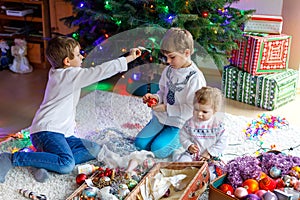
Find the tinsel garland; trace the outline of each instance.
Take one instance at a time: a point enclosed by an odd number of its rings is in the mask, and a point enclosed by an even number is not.
[[[266,152],[257,157],[250,156],[246,156],[238,157],[228,162],[224,168],[224,172],[227,173],[227,179],[230,184],[235,188],[241,186],[243,182],[247,179],[254,179],[259,180],[261,173],[269,174],[270,169],[274,166],[281,170],[281,175],[288,175],[292,167],[296,166],[300,166],[300,157],[293,156],[280,153],[279,154]]]

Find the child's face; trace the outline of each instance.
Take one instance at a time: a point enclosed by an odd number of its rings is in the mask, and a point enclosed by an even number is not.
[[[177,69],[187,67],[191,64],[189,51],[187,50],[189,52],[182,53],[176,52],[172,52],[164,54],[166,56],[167,62],[170,65],[174,68]]]
[[[82,59],[84,58],[80,53],[80,49],[78,45],[74,50],[73,52],[74,56],[74,58],[69,60],[70,66],[73,67],[80,67],[82,63]]]
[[[194,104],[194,109],[193,113],[194,117],[200,121],[206,121],[210,119],[214,114],[215,113],[211,104],[203,104],[198,103]]]

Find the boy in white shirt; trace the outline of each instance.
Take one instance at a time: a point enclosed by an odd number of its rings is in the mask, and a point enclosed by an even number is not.
[[[100,150],[100,146],[93,142],[72,136],[74,134],[76,109],[80,96],[81,89],[94,83],[112,76],[128,69],[127,63],[131,62],[141,55],[141,51],[137,48],[131,49],[128,56],[109,61],[93,67],[87,68],[81,68],[83,57],[80,53],[80,45],[77,41],[70,37],[61,36],[51,39],[48,43],[46,52],[46,56],[52,67],[49,71],[48,80],[43,101],[35,115],[30,130],[30,136],[32,143],[37,150],[36,152],[17,152],[13,154],[4,152],[0,154],[0,182],[4,183],[7,172],[13,167],[18,166],[26,167],[29,166],[41,169],[40,173],[46,176],[47,170],[62,174],[71,172],[76,164],[79,164],[96,158]]]
[[[159,104],[152,106],[153,113],[151,121],[138,133],[135,139],[135,145],[138,150],[143,150],[152,151],[157,158],[165,158],[172,154],[174,150],[178,149],[181,146],[179,140],[179,132],[186,120],[187,120],[192,116],[194,91],[195,91],[206,85],[206,81],[202,73],[196,65],[191,59],[194,49],[193,37],[189,31],[178,28],[172,28],[167,31],[162,40],[160,45],[161,51],[165,56],[169,65],[163,71],[159,83],[159,91],[155,94],[148,93],[143,96],[143,102],[145,103],[154,98]]]

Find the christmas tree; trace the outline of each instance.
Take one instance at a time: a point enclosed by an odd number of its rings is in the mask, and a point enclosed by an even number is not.
[[[189,30],[192,34],[196,42],[202,46],[213,59],[217,66],[221,69],[227,64],[232,50],[237,48],[236,40],[242,40],[242,26],[248,20],[249,14],[253,14],[254,10],[240,10],[231,6],[231,4],[240,0],[117,0],[65,0],[72,3],[75,15],[63,19],[66,25],[71,26],[77,26],[78,30],[72,36],[79,40],[86,52],[88,52],[106,39],[116,34],[139,27],[158,26],[167,29],[171,27],[180,27]],[[156,37],[155,45],[159,44],[159,39]],[[153,50],[154,57],[158,54]]]

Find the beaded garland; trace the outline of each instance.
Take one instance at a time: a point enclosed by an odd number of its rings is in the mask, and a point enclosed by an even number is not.
[[[275,129],[279,129],[283,128],[288,127],[289,123],[288,122],[284,117],[261,114],[263,115],[258,115],[258,118],[251,121],[251,123],[249,123],[247,128],[242,131],[245,133],[246,138],[250,139],[251,140],[260,140],[263,135],[267,133],[269,133]]]

